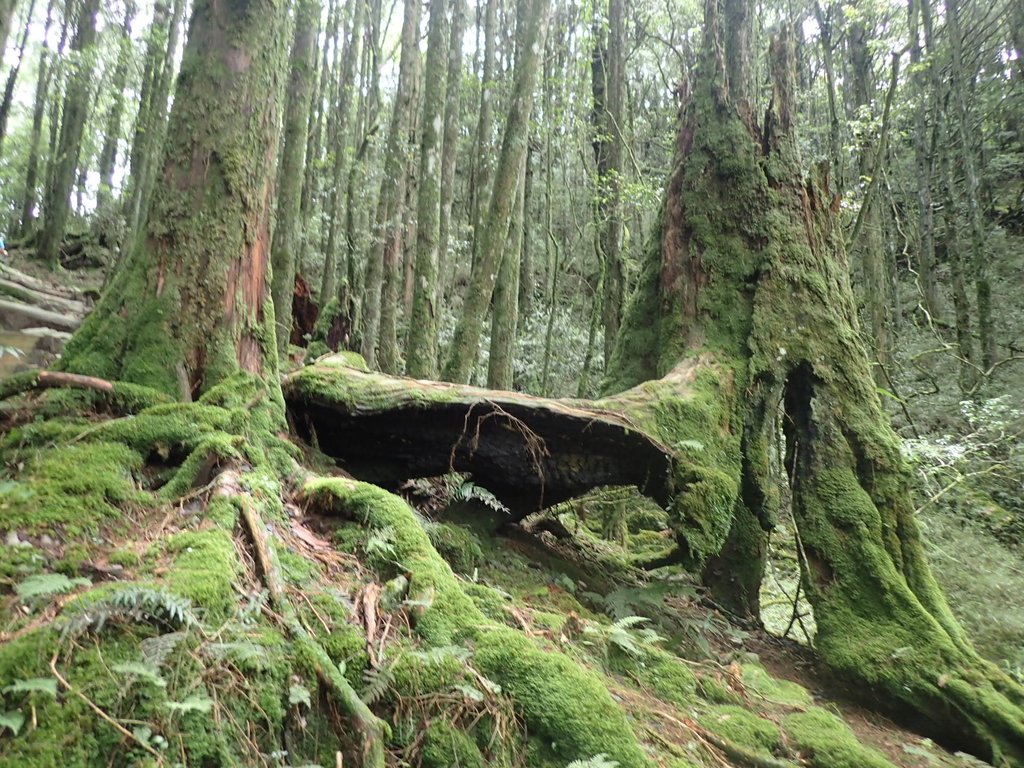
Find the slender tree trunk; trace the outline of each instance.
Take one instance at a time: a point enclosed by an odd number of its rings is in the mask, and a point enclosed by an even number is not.
[[[2,157],[2,151],[16,83],[24,58],[25,50],[30,31],[32,27],[32,17],[35,7],[35,0],[30,0],[22,35],[20,39],[14,65],[9,72],[0,104],[0,157]],[[52,0],[48,12],[48,20],[52,4]],[[0,47],[0,54],[2,54],[2,47]]]
[[[151,97],[146,106],[143,123],[143,114],[137,119],[136,134],[137,141],[141,130],[141,142],[132,163],[132,194],[129,199],[128,228],[128,245],[133,244],[145,225],[145,218],[150,208],[150,200],[157,178],[158,164],[163,155],[164,144],[167,128],[168,108],[174,83],[174,66],[179,37],[179,30],[185,9],[186,0],[173,0],[165,35],[157,34],[153,55],[157,57],[154,62]]]
[[[289,5],[281,0],[237,0],[229,5],[212,0],[196,0],[168,131],[163,172],[155,190],[146,228],[101,301],[66,348],[62,368],[109,379],[128,380],[190,401],[239,371],[261,377],[272,393],[271,403],[280,403],[270,278],[270,229],[283,83],[277,74],[287,72]]]
[[[604,331],[604,360],[610,358],[618,331],[621,316],[624,288],[624,276],[621,255],[622,227],[621,192],[623,177],[624,78],[625,14],[622,0],[608,0],[607,35],[603,32],[605,21],[595,14],[594,46],[591,67],[593,106],[591,115],[593,135],[592,143],[597,171],[595,216],[595,243],[600,263],[602,294],[595,302],[600,307]]]
[[[113,201],[113,176],[116,163],[118,145],[120,138],[122,117],[124,109],[124,94],[132,52],[130,36],[131,26],[136,10],[134,0],[127,0],[125,8],[125,15],[119,47],[118,59],[111,86],[112,94],[112,102],[108,116],[103,146],[101,150],[99,162],[100,185],[98,193],[97,204],[100,209],[106,209]]]
[[[520,337],[525,329],[526,320],[531,316],[533,309],[536,273],[531,237],[534,167],[535,144],[531,142],[527,149],[527,156],[524,162],[522,233],[522,242],[520,262],[519,295],[518,299],[519,313],[519,326],[518,330]]]
[[[311,124],[307,146],[301,205],[303,227],[301,247],[296,271],[302,272],[309,263],[314,246],[314,218],[321,204],[321,193],[324,137],[326,118],[326,102],[331,82],[330,55],[332,48],[336,48],[340,37],[338,0],[330,0],[326,25],[320,50],[320,61],[317,71],[317,82],[313,97],[313,107],[311,111]]]
[[[345,223],[345,236],[350,256],[347,262],[347,275],[343,290],[339,292],[339,300],[352,329],[361,327],[360,302],[356,299],[363,294],[364,258],[360,260],[355,256],[367,253],[370,206],[366,203],[370,198],[363,186],[367,170],[375,154],[373,136],[377,131],[380,112],[380,74],[382,57],[381,26],[382,0],[372,0],[369,10],[370,14],[366,28],[363,62],[361,69],[361,96],[359,110],[359,134],[362,138],[350,169],[347,184]]]
[[[888,287],[881,206],[875,190],[878,182],[874,179],[875,175],[884,173],[879,163],[884,157],[878,149],[882,139],[865,132],[865,137],[860,143],[858,172],[864,192],[860,203],[864,210],[859,212],[851,241],[851,248],[858,266],[860,295],[866,309],[876,361],[883,367],[888,363],[890,348],[889,292]],[[859,20],[850,25],[848,33],[848,45],[853,76],[852,91],[855,110],[873,108],[873,58],[869,49],[868,28]],[[876,379],[884,382],[884,373],[880,368],[876,370]]]
[[[431,0],[426,59],[424,74],[425,81],[421,124],[422,133],[420,146],[415,268],[415,280],[406,359],[408,375],[417,378],[435,378],[437,366],[437,292],[441,205],[441,188],[443,180],[444,117],[448,55],[446,44],[446,1]]]
[[[96,40],[96,19],[99,8],[99,0],[84,0],[80,8],[76,33],[72,45],[80,60],[69,82],[65,97],[64,113],[57,156],[54,160],[54,174],[45,196],[44,221],[38,251],[39,258],[55,269],[59,263],[60,248],[70,211],[70,197],[76,179],[83,134],[90,107],[92,84],[92,70],[83,58]]]
[[[471,176],[471,257],[474,265],[478,256],[484,215],[487,208],[493,170],[492,149],[493,143],[492,134],[494,118],[494,101],[496,89],[496,43],[499,0],[487,0],[484,7],[483,30],[484,43],[480,80],[480,98]]]
[[[438,231],[438,276],[435,307],[440,309],[446,297],[449,253],[451,247],[451,234],[459,140],[463,54],[462,44],[467,10],[465,0],[455,0],[452,11],[446,82],[443,147],[441,161],[440,209]]]
[[[397,337],[392,340],[387,329],[382,329],[382,313],[386,319],[397,311],[401,281],[400,268],[401,260],[402,204],[405,192],[404,154],[402,145],[409,113],[418,53],[416,46],[419,24],[419,3],[409,3],[404,6],[402,37],[402,50],[399,68],[399,78],[385,153],[384,168],[377,208],[374,233],[375,241],[368,258],[366,283],[363,303],[361,353],[370,367],[377,365],[378,343],[391,346],[382,351],[382,370],[393,369],[397,364]]]
[[[544,48],[549,12],[549,0],[533,0],[525,36],[524,53],[516,67],[515,83],[487,216],[483,224],[480,254],[473,266],[468,289],[443,378],[448,381],[467,383],[474,367],[485,315],[493,293],[514,204],[522,165],[526,154],[530,115],[541,56]]]
[[[53,69],[50,52],[46,44],[53,17],[54,0],[50,1],[44,28],[42,49],[40,53],[33,109],[24,189],[19,231],[20,236],[24,238],[30,236],[36,216],[36,208],[38,201],[39,170],[43,123],[45,116],[45,110]]]
[[[278,351],[282,356],[286,354],[292,327],[292,300],[294,293],[296,256],[301,246],[301,203],[315,62],[315,43],[320,23],[321,7],[319,0],[302,0],[296,11],[295,26],[290,57],[290,71],[286,111],[284,121],[282,157],[278,172],[277,213],[271,251],[272,275],[272,292],[276,322],[276,338]]]
[[[362,40],[362,30],[366,7],[366,0],[356,0],[353,7],[348,37],[338,72],[338,98],[335,104],[336,124],[333,140],[333,161],[331,169],[331,191],[327,209],[329,217],[324,266],[320,294],[322,305],[335,297],[337,290],[337,268],[340,245],[339,240],[343,240],[344,211],[342,205],[347,174],[349,129],[352,118],[356,71]],[[345,258],[349,257],[347,241],[345,247]]]
[[[822,61],[826,79],[826,85],[829,108],[829,153],[835,186],[839,190],[845,189],[845,166],[842,149],[841,134],[840,109],[837,103],[834,55],[835,45],[833,38],[833,13],[831,9],[826,14],[817,0],[814,7],[815,16],[819,29],[819,36],[822,52]]]
[[[980,341],[981,363],[986,370],[996,363],[996,349],[991,290],[989,256],[985,247],[985,230],[979,198],[979,187],[973,134],[970,126],[969,111],[964,80],[966,76],[962,47],[962,34],[959,17],[960,11],[958,0],[945,0],[945,5],[951,55],[950,85],[953,97],[954,123],[958,135],[965,178],[964,196],[967,208],[971,248],[971,268],[974,278]]]
[[[929,73],[924,69],[920,32],[921,5],[931,0],[909,0],[910,53],[911,65],[913,69],[912,80],[917,101],[914,119],[913,140],[915,156],[915,169],[917,192],[917,240],[918,270],[923,307],[931,317],[938,317],[941,312],[940,296],[935,271],[935,250],[934,235],[935,229],[932,185],[933,159],[928,150],[928,116],[930,109]],[[930,61],[928,67],[934,66]]]
[[[488,388],[508,390],[512,389],[514,381],[514,366],[517,331],[519,324],[519,297],[522,243],[524,236],[524,214],[526,159],[524,155],[517,187],[516,200],[494,293],[491,311],[491,328],[487,384]]]

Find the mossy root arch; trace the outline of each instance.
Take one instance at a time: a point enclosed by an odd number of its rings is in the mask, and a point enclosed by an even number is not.
[[[739,452],[725,468],[734,481],[732,528],[722,551],[708,562],[709,580],[733,608],[755,613],[766,534],[775,521],[780,496],[770,467],[769,451],[783,406],[795,516],[806,557],[803,576],[818,624],[817,649],[825,663],[884,707],[900,713],[946,741],[1004,766],[1024,763],[1024,689],[975,653],[948,608],[929,570],[913,513],[907,470],[873,384],[868,357],[860,338],[843,245],[824,168],[804,178],[792,123],[794,57],[791,34],[784,32],[772,43],[773,95],[763,126],[756,126],[744,104],[731,99],[718,5],[711,0],[706,4],[706,42],[700,82],[686,98],[660,228],[647,250],[640,289],[629,308],[605,385],[613,393],[663,375],[699,352],[734,374],[731,426]]]

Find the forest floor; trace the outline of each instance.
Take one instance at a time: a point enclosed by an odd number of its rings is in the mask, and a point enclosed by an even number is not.
[[[809,647],[756,628],[739,626],[712,604],[697,585],[677,572],[655,572],[648,581],[629,583],[603,595],[589,589],[584,572],[503,523],[499,503],[465,478],[454,478],[469,500],[429,499],[441,480],[426,485],[428,503],[406,490],[410,503],[419,508],[432,543],[489,617],[522,631],[542,646],[563,653],[599,677],[623,709],[639,739],[658,764],[666,766],[801,765],[823,768],[947,768],[984,765],[971,757],[950,752],[856,702],[816,664]],[[27,578],[53,571],[110,586],[163,579],[187,557],[165,541],[214,541],[217,528],[202,521],[197,500],[193,498],[143,511],[132,501],[122,523],[78,543],[63,543],[60,530],[7,530],[0,567],[0,648],[58,615],[72,595],[29,607],[12,590]],[[278,528],[289,557],[283,561],[287,590],[308,602],[310,623],[321,622],[327,631],[335,617],[316,608],[340,591],[356,602],[380,580],[364,563],[371,548],[389,547],[357,524],[313,513],[286,502],[287,524]],[[382,609],[373,622],[355,612],[346,618],[364,632],[380,680],[383,660],[416,644],[403,608]],[[57,294],[68,288],[97,290],[102,280],[98,270],[62,272],[54,277],[23,253],[13,252],[10,266],[53,287]],[[629,561],[629,550],[605,539],[603,519],[577,519],[566,527],[621,562]],[[794,553],[779,552],[773,562],[781,563],[777,590],[766,597],[776,601],[796,588],[795,574],[785,570]],[[492,705],[491,691],[474,691],[456,706],[472,714]],[[251,573],[240,573],[229,592],[241,604],[252,591]],[[625,536],[647,545],[658,533],[641,528]],[[15,357],[17,367],[48,361],[26,355]],[[776,632],[784,628],[787,606],[770,624]],[[395,692],[392,707],[412,706]]]

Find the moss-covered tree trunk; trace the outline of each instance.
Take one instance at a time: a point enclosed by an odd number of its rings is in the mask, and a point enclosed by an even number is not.
[[[301,212],[301,201],[306,159],[317,33],[320,25],[321,5],[317,0],[303,0],[296,11],[295,29],[290,58],[290,75],[283,135],[282,157],[278,173],[277,213],[271,255],[273,269],[272,288],[276,321],[276,342],[280,353],[286,350],[292,328],[292,305],[297,257],[301,244],[302,225]]]
[[[532,0],[524,38],[524,55],[516,62],[515,83],[492,192],[483,230],[479,254],[473,263],[470,282],[443,375],[447,381],[468,382],[474,368],[486,313],[492,297],[499,270],[519,185],[522,167],[526,154],[530,113],[548,26],[549,4],[548,0]]]
[[[362,308],[361,353],[371,367],[376,364],[380,345],[388,340],[382,340],[382,317],[384,305],[388,304],[387,312],[397,312],[399,273],[400,266],[402,222],[399,217],[405,195],[404,153],[402,143],[412,98],[413,80],[418,52],[416,45],[419,23],[419,3],[404,5],[402,36],[402,52],[399,69],[399,77],[388,135],[383,174],[377,206],[373,245],[368,256],[366,280]],[[397,350],[390,349],[383,353],[389,363],[397,362]],[[392,290],[384,290],[389,279]]]
[[[62,362],[63,369],[145,385],[188,401],[239,370],[275,380],[277,364],[270,285],[270,221],[279,119],[288,48],[288,14],[285,0],[249,0],[228,5],[207,0],[195,5],[169,128],[160,182],[156,188],[146,228],[96,309],[69,344]]]
[[[430,2],[430,13],[426,59],[419,169],[420,178],[417,193],[415,261],[415,280],[407,349],[407,371],[411,377],[432,378],[436,375],[437,359],[437,311],[436,300],[438,272],[440,210],[443,167],[442,162],[447,59],[446,36],[447,21],[445,3],[440,0]]]
[[[765,537],[773,525],[780,497],[768,455],[782,405],[794,510],[802,544],[804,580],[818,621],[817,649],[827,663],[861,691],[946,738],[1005,766],[1024,760],[1024,690],[975,654],[948,610],[928,568],[913,513],[908,476],[897,439],[880,404],[860,337],[846,264],[823,171],[804,177],[792,126],[794,56],[785,36],[772,47],[774,93],[764,126],[756,126],[731,96],[727,61],[732,60],[717,0],[706,4],[707,41],[697,83],[685,102],[660,228],[647,251],[640,288],[631,305],[609,371],[606,389],[617,391],[663,375],[701,351],[730,373],[726,379],[733,415],[727,432],[736,442],[711,502],[733,522],[708,564],[707,577],[726,603],[740,611],[755,612]]]

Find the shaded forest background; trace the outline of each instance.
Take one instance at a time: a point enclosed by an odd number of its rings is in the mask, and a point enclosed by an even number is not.
[[[473,383],[549,396],[595,396],[638,271],[641,251],[658,221],[661,194],[672,165],[676,117],[697,63],[703,8],[692,2],[552,2],[544,20],[545,4],[494,0],[419,3],[296,2],[289,76],[273,82],[286,93],[272,253],[280,349],[293,363],[336,349],[354,350],[382,372]],[[937,575],[982,652],[1024,681],[1024,566],[1019,550],[1024,536],[1024,337],[1024,7],[1015,1],[795,2],[766,5],[733,32],[753,36],[751,114],[765,114],[771,94],[766,53],[770,31],[786,23],[797,30],[797,122],[804,160],[828,167],[847,247],[865,340],[875,359],[875,380],[916,470],[919,510]],[[146,224],[190,11],[185,0],[163,3],[86,0],[1,0],[0,225],[19,270],[73,269],[80,286],[98,292]],[[797,578],[789,545],[777,546],[761,604],[769,628],[808,641],[814,630],[790,619]],[[55,348],[0,331],[4,363],[38,362]],[[488,279],[495,284],[493,301],[479,300]]]

